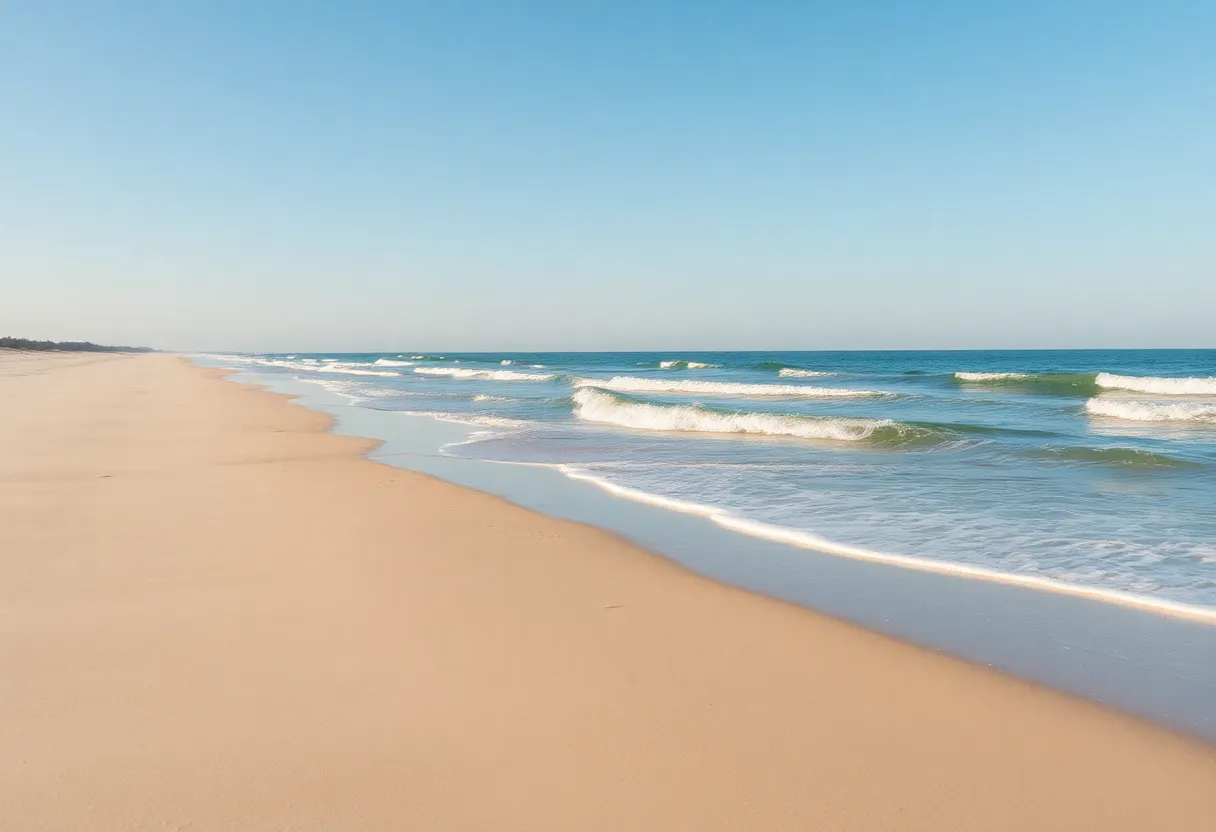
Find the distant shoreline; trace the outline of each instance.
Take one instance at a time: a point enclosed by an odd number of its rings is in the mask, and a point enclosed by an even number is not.
[[[52,341],[40,341],[22,338],[6,337],[0,337],[0,349],[23,351],[50,352],[117,352],[146,353],[157,352],[153,348],[144,347],[101,345],[85,341],[56,342]]]

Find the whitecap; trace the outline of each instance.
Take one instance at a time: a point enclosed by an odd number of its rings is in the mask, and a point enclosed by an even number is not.
[[[683,380],[654,379],[624,376],[618,376],[608,379],[579,379],[575,385],[581,387],[594,387],[625,392],[689,394],[698,395],[800,397],[825,398],[849,398],[885,395],[875,391],[795,385],[763,384]]]
[[[1145,377],[1125,376],[1106,373],[1097,373],[1096,382],[1099,387],[1162,395],[1216,395],[1216,377]]]

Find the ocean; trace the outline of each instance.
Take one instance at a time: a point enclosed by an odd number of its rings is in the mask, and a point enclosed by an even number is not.
[[[706,516],[735,531],[836,554],[1086,595],[1216,620],[1216,350],[1096,351],[517,353],[308,353],[211,356],[224,363],[316,383],[360,408],[428,415],[474,426],[470,437],[435,450],[454,457],[544,465],[632,499]]]

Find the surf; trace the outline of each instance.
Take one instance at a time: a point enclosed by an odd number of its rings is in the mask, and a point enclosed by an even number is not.
[[[1095,396],[1101,389],[1096,381],[1097,373],[1034,373],[1012,372],[969,372],[959,371],[952,374],[953,380],[963,386],[987,387],[1031,394],[1069,396]]]
[[[568,478],[587,482],[620,497],[678,512],[702,516],[722,527],[746,535],[835,556],[881,563],[906,569],[1018,586],[1091,599],[1212,624],[1216,624],[1216,607],[1188,603],[1116,589],[1064,581],[1044,575],[1009,572],[991,567],[878,550],[832,540],[809,531],[739,516],[728,509],[656,494],[616,483],[569,465],[557,465],[557,469]]]
[[[765,436],[845,442],[866,442],[889,445],[907,444],[934,438],[931,429],[880,419],[724,410],[697,405],[667,405],[636,400],[594,387],[582,387],[573,395],[574,415],[584,421],[648,431]]]
[[[1093,398],[1086,402],[1085,410],[1089,415],[1130,421],[1151,422],[1189,422],[1205,424],[1216,424],[1216,404],[1188,403],[1171,402],[1165,403],[1133,401],[1114,399]]]
[[[444,367],[416,367],[413,372],[420,375],[441,376],[470,380],[477,379],[509,382],[514,381],[551,381],[555,376],[551,374],[526,373],[508,370],[489,370],[466,368]]]
[[[661,360],[658,365],[662,369],[707,369],[720,367],[720,365],[695,361],[681,360]]]
[[[1096,384],[1102,388],[1163,395],[1216,395],[1216,377],[1147,377],[1125,376],[1102,372],[1096,375]]]
[[[624,392],[719,395],[723,396],[760,397],[766,396],[779,397],[841,398],[872,397],[886,395],[876,391],[794,385],[768,384],[758,384],[688,380],[655,379],[625,376],[617,376],[607,379],[580,379],[574,383],[579,387],[592,387]]]

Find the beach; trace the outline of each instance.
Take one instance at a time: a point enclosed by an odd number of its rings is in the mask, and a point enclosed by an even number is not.
[[[373,441],[330,433],[330,418],[171,355],[0,354],[0,829],[204,828],[209,829],[1199,829],[1216,823],[1216,748],[1105,708],[698,576],[599,529],[541,515],[486,494],[368,460]]]

